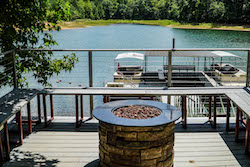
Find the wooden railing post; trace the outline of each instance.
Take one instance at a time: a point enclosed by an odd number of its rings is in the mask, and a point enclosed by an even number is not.
[[[213,128],[216,128],[217,124],[217,110],[216,112],[217,107],[217,103],[216,102],[217,98],[218,97],[214,96],[214,100],[213,109],[213,119],[214,117],[213,124]]]
[[[7,121],[4,125],[4,131],[5,145],[6,159],[8,162],[10,159],[10,151],[9,136],[8,127],[8,123]]]
[[[23,143],[23,131],[22,122],[22,118],[21,111],[20,111],[16,113],[16,120],[18,124],[18,128],[19,140],[19,144],[22,145]]]
[[[40,94],[38,94],[37,96],[37,100],[38,114],[38,123],[41,123],[41,101]]]
[[[250,118],[248,117],[247,116],[246,129],[245,144],[245,152],[247,155],[249,151],[249,147],[250,133]]]
[[[53,99],[53,95],[50,95],[50,104],[51,116],[52,120],[54,117],[54,112]]]
[[[168,87],[171,87],[172,85],[172,51],[169,51],[168,54]],[[169,94],[168,99],[168,104],[172,103],[171,102],[171,97]]]
[[[83,102],[83,95],[80,96],[80,100],[81,112],[81,119],[82,121],[84,117],[84,113]]]
[[[88,56],[89,70],[89,87],[93,87],[93,73],[92,62],[93,64],[92,59],[92,51],[87,52],[89,53]],[[90,95],[90,117],[93,118],[92,109],[93,111],[93,97],[94,96]]]
[[[250,85],[250,49],[248,52],[247,68],[247,74],[246,83],[246,87],[249,87]]]
[[[187,128],[187,106],[186,101],[187,97],[186,96],[182,96],[182,113],[183,127],[186,128]]]
[[[28,102],[27,107],[28,123],[28,133],[31,134],[32,132],[32,124],[31,111],[31,107],[30,102]]]
[[[45,126],[46,128],[48,124],[47,119],[47,111],[46,98],[46,94],[43,94],[43,103],[44,117]]]
[[[12,53],[13,67],[13,85],[16,90],[18,88],[18,84],[16,70],[16,53],[14,50]]]
[[[76,113],[76,121],[75,126],[77,129],[79,122],[79,100],[78,102],[79,98],[78,100],[78,95],[75,95],[75,99]]]
[[[240,112],[241,112],[238,106],[237,105],[236,119],[235,133],[235,141],[238,142],[239,140],[239,120]]]
[[[0,164],[1,166],[4,162],[4,155],[3,152],[4,154],[3,149],[2,140],[0,136]]]
[[[230,104],[230,100],[231,99],[227,98],[227,108],[226,121],[226,131],[229,132],[230,124],[230,106],[231,108]]]
[[[212,96],[209,96],[209,120],[211,123],[212,119],[211,121],[212,117]]]

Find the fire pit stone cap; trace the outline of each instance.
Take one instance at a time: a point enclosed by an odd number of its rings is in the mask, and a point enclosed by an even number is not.
[[[177,108],[171,105],[160,102],[147,100],[120,100],[122,101],[117,101],[106,103],[97,107],[93,110],[93,113],[94,117],[100,121],[111,124],[121,126],[141,127],[144,126],[150,127],[151,126],[158,126],[171,123],[177,120],[181,117],[181,111]],[[153,118],[143,119],[131,119],[119,117],[113,114],[113,110],[120,107],[126,106],[130,106],[133,105],[142,105],[155,107],[160,109],[163,112],[158,116]]]

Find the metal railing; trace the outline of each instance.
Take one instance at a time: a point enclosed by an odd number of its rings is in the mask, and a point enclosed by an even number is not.
[[[88,61],[89,83],[89,87],[92,87],[94,82],[93,77],[93,57],[96,55],[92,53],[95,52],[111,52],[130,51],[136,51],[140,52],[151,51],[167,51],[169,52],[168,59],[167,71],[168,71],[167,75],[168,79],[168,86],[171,87],[172,85],[172,72],[173,58],[172,54],[173,52],[184,51],[241,51],[248,52],[248,60],[250,56],[250,49],[248,48],[196,48],[188,49],[172,48],[170,49],[24,49],[18,50],[18,52],[25,51],[34,51],[38,52],[41,51],[60,52],[88,52]],[[246,69],[247,74],[246,81],[246,85],[249,85],[250,79],[249,78],[250,65],[249,60]],[[245,63],[242,61],[238,61],[238,65],[239,64]],[[219,60],[215,62],[215,63],[220,64]],[[203,67],[201,65],[199,66],[198,69]],[[204,63],[201,60],[200,64]],[[206,68],[205,66],[202,68]]]
[[[236,62],[241,66],[239,67],[243,67],[242,63],[246,63],[245,70],[246,68],[246,80],[244,85],[249,87],[250,85],[250,49],[248,48],[194,48],[190,49],[184,48],[185,49],[177,48],[169,48],[167,49],[25,49],[11,50],[0,54],[1,55],[11,55],[12,63],[11,61],[6,64],[8,65],[12,64],[11,68],[6,70],[8,70],[12,71],[11,76],[12,74],[12,80],[14,88],[18,88],[18,82],[16,66],[16,54],[18,57],[18,53],[24,51],[45,52],[43,51],[52,52],[87,52],[88,54],[87,58],[88,58],[87,62],[88,70],[88,79],[86,83],[88,83],[87,87],[93,87],[95,82],[94,77],[94,72],[93,65],[94,61],[93,58],[97,55],[93,53],[100,52],[117,52],[134,51],[138,52],[153,51],[168,51],[167,62],[167,67],[166,71],[168,82],[167,81],[167,86],[169,87],[173,86],[173,80],[175,79],[175,75],[174,77],[172,73],[176,71],[172,68],[174,64],[179,62],[175,60],[174,59],[172,52],[185,51],[228,51],[232,52],[236,51],[247,52],[247,62],[240,61]],[[93,96],[90,96],[89,105],[90,103],[90,110],[94,109],[93,108],[94,102]],[[199,69],[206,68],[206,67],[201,65],[202,64],[204,64],[204,61],[200,61],[200,65],[198,67]],[[215,80],[221,76],[213,76],[212,78]],[[201,104],[200,108],[204,108],[205,107]],[[209,70],[202,70],[205,72],[209,72]],[[215,63],[219,63],[219,59],[218,61],[215,61]],[[160,68],[164,69],[164,65]],[[4,77],[10,77],[6,75],[5,75]],[[5,78],[1,77],[0,80]],[[180,75],[178,79],[181,79]],[[170,100],[167,102],[170,103]],[[0,85],[1,86],[4,84]]]
[[[16,67],[16,50],[14,49],[12,50],[1,53],[0,54],[0,64],[1,68],[0,75],[0,87],[9,83],[12,78],[14,88],[18,88],[17,74]],[[13,77],[10,77],[11,76]]]

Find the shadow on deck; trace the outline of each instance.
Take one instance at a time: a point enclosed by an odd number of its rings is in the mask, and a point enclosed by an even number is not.
[[[33,133],[25,138],[23,145],[15,148],[11,151],[11,160],[3,165],[6,166],[53,166],[61,166],[65,167],[69,166],[78,167],[97,167],[99,163],[98,160],[99,153],[98,148],[98,142],[99,142],[97,129],[98,125],[97,121],[91,120],[84,124],[82,124],[80,128],[76,129],[72,118],[70,119],[55,119],[53,123],[48,127],[44,128],[43,124],[36,126]],[[250,166],[250,155],[244,155],[244,142],[235,143],[233,130],[234,124],[230,124],[232,132],[226,133],[225,128],[224,118],[218,118],[218,129],[213,129],[207,119],[208,118],[188,118],[188,129],[183,129],[181,124],[177,123],[175,137],[175,166],[179,167],[192,166],[241,166],[245,167]],[[244,133],[240,134],[241,140],[244,140]]]

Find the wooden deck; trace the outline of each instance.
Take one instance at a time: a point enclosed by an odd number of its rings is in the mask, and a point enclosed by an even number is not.
[[[98,124],[96,120],[91,120],[86,123],[81,125],[80,129],[75,129],[74,118],[61,118],[57,117],[48,128],[44,128],[43,124],[35,127],[33,133],[25,138],[23,145],[15,148],[11,151],[11,160],[3,165],[6,167],[17,167],[22,166],[26,167],[31,166],[37,166],[84,167],[98,167],[98,135],[97,128]],[[244,144],[243,140],[239,143],[234,143],[234,134],[233,132],[234,124],[230,124],[232,129],[232,133],[225,133],[225,118],[218,118],[218,126],[216,130],[212,128],[210,124],[206,122],[208,118],[188,118],[188,125],[187,129],[183,129],[182,126],[177,123],[176,129],[175,148],[175,166],[179,167],[192,166],[250,166],[250,155],[244,155]],[[231,118],[231,122],[235,122],[235,118]]]

